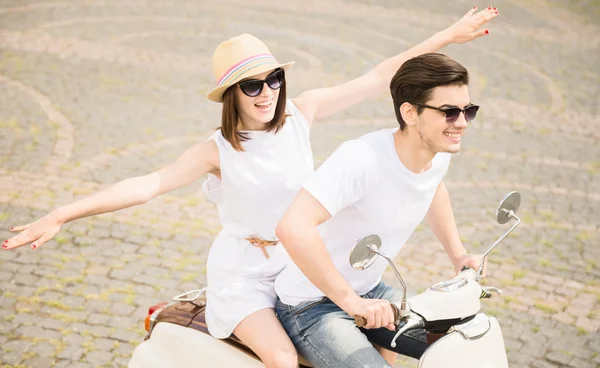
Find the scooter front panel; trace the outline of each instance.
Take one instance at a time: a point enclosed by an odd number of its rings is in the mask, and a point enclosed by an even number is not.
[[[413,297],[409,298],[408,303],[412,311],[420,315],[427,321],[449,320],[459,318],[464,318],[475,315],[480,311],[481,305],[480,301],[481,287],[474,279],[474,271],[470,275],[465,271],[455,278],[444,283],[437,284],[435,289],[431,288],[420,294]]]
[[[438,340],[427,349],[421,358],[419,364],[418,368],[507,368],[508,364],[505,347],[501,330],[497,320],[493,317],[488,317],[484,314],[478,314],[475,320],[478,320],[477,325],[481,324],[486,319],[489,323],[489,327],[486,332],[482,333],[483,329],[473,329],[473,326],[465,329],[463,331],[471,331],[465,336],[462,332],[455,331]]]

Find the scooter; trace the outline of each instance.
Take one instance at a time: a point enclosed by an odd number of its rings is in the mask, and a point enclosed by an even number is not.
[[[387,260],[402,286],[404,298],[398,303],[392,303],[396,318],[397,333],[390,343],[390,347],[396,347],[396,339],[405,332],[414,329],[423,329],[439,338],[433,341],[419,360],[418,368],[507,368],[508,364],[502,333],[497,319],[480,312],[481,306],[480,299],[490,298],[493,293],[503,294],[499,288],[479,285],[483,275],[483,265],[489,253],[511,232],[519,225],[520,219],[516,215],[521,199],[519,192],[511,192],[501,202],[496,212],[497,223],[504,224],[513,219],[517,222],[485,252],[479,270],[465,268],[453,279],[437,283],[421,294],[407,299],[407,287],[391,259],[379,250],[381,246],[381,238],[374,234],[366,236],[358,241],[351,252],[349,260],[353,268],[363,270],[371,266],[379,256]],[[213,366],[242,367],[264,367],[256,355],[235,336],[225,339],[216,339],[209,334],[205,319],[205,289],[199,289],[176,296],[171,303],[161,303],[150,308],[145,323],[147,337],[134,351],[128,368],[152,368]],[[300,368],[306,368],[313,366],[300,356]],[[367,323],[358,315],[354,320],[359,328]]]
[[[350,255],[350,263],[354,269],[364,270],[373,264],[378,256],[386,259],[403,287],[403,297],[399,304],[392,303],[396,319],[395,324],[400,327],[390,343],[391,348],[396,347],[396,339],[405,332],[414,329],[424,329],[433,334],[444,334],[430,345],[420,359],[418,368],[446,367],[451,368],[506,368],[508,364],[502,332],[496,318],[480,313],[481,306],[480,299],[491,297],[493,293],[503,294],[497,287],[483,286],[479,284],[483,276],[483,267],[488,254],[511,232],[519,225],[520,221],[516,214],[520,204],[520,194],[512,191],[501,202],[496,212],[497,222],[503,225],[514,218],[517,222],[485,252],[480,266],[477,271],[464,267],[455,278],[435,284],[423,293],[407,299],[407,287],[391,259],[379,250],[382,240],[376,235],[369,235],[361,239],[355,246]],[[360,327],[367,323],[364,318],[357,316],[354,321]]]

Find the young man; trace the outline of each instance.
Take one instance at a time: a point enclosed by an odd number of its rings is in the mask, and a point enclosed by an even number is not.
[[[470,121],[475,117],[479,107],[470,103],[467,69],[449,57],[439,54],[426,54],[406,61],[392,79],[390,87],[399,128],[380,130],[342,144],[315,173],[312,178],[300,191],[278,225],[277,234],[293,261],[276,278],[275,285],[278,296],[277,313],[299,352],[317,367],[342,367],[387,366],[386,362],[369,341],[388,347],[394,333],[393,316],[389,301],[400,301],[401,293],[381,283],[381,277],[387,266],[386,260],[379,259],[367,270],[359,271],[352,269],[349,263],[349,255],[355,242],[367,234],[378,234],[382,240],[382,251],[392,257],[396,255],[421,221],[425,219],[445,249],[457,273],[464,266],[478,268],[480,257],[468,255],[459,238],[447,190],[442,180],[448,170],[451,154],[459,151],[461,138]],[[426,348],[424,332],[399,338],[397,352],[418,358]],[[356,328],[353,316],[364,316],[369,322],[364,330]]]

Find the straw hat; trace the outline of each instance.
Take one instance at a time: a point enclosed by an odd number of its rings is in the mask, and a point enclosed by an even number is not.
[[[266,45],[257,38],[249,34],[242,34],[242,35],[232,38],[220,44],[216,49],[213,55],[213,68],[215,76],[217,80],[217,87],[207,94],[207,98],[215,102],[222,102],[225,90],[245,78],[278,68],[282,68],[286,70],[294,64],[294,61],[283,64],[279,64]]]

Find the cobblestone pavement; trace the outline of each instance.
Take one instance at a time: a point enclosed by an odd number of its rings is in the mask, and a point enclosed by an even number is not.
[[[29,222],[60,206],[128,177],[144,174],[167,164],[195,142],[205,139],[220,122],[220,106],[202,97],[214,85],[210,57],[218,42],[247,31],[265,40],[279,60],[298,61],[289,76],[290,94],[346,81],[432,34],[474,5],[500,7],[501,16],[491,24],[491,35],[467,45],[451,46],[443,51],[465,64],[472,73],[471,100],[482,105],[481,114],[468,131],[461,153],[455,156],[447,180],[464,243],[472,252],[482,252],[506,227],[493,222],[494,207],[506,192],[520,190],[523,200],[520,211],[524,223],[491,254],[487,284],[504,288],[504,295],[483,302],[485,312],[497,316],[502,326],[511,367],[600,367],[600,216],[596,208],[600,202],[600,4],[593,0],[502,0],[492,5],[478,1],[397,0],[365,1],[288,0],[284,2],[231,0],[217,1],[132,1],[102,0],[59,1],[0,0],[0,239],[9,237],[7,228]],[[0,254],[0,362],[7,367],[124,367],[134,347],[144,338],[143,321],[148,306],[205,283],[205,262],[208,248],[219,227],[214,208],[204,200],[199,182],[135,208],[69,223],[53,241],[35,251],[27,247]],[[389,96],[385,95],[313,126],[315,160],[319,163],[343,141],[377,129],[396,125]],[[440,246],[427,228],[419,228],[396,260],[413,293],[452,276],[452,268]],[[415,366],[415,360],[399,359],[398,366]]]

